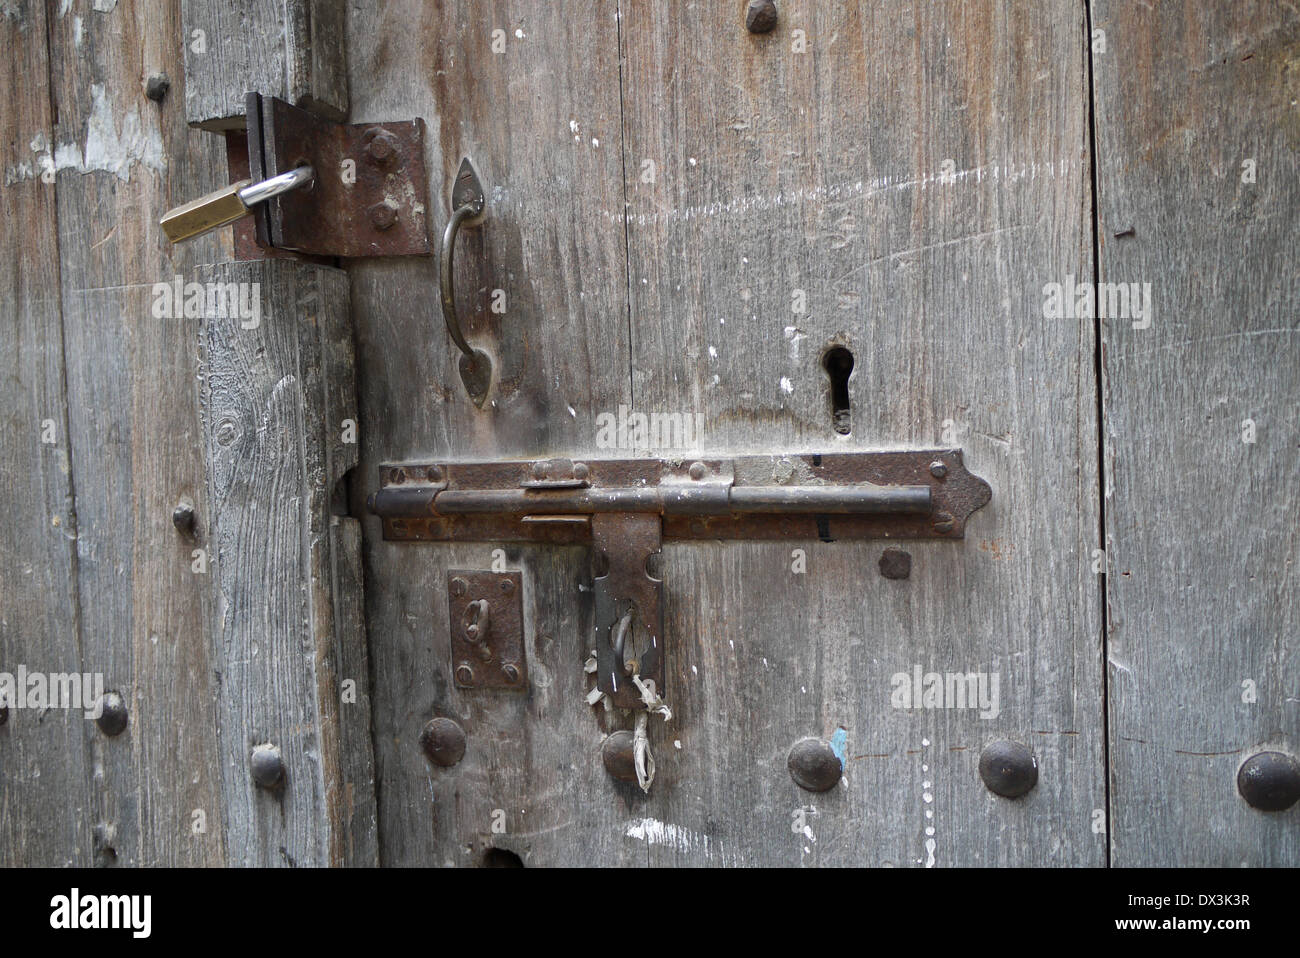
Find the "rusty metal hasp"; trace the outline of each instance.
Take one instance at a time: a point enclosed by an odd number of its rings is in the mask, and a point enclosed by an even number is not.
[[[427,180],[424,162],[424,122],[420,119],[380,123],[348,124],[327,119],[279,99],[250,92],[246,96],[247,141],[250,178],[256,183],[307,165],[316,173],[310,186],[284,193],[253,207],[258,245],[329,257],[354,257],[426,255],[432,251],[427,228]]]
[[[598,686],[619,708],[641,707],[642,692],[628,681],[635,674],[661,694],[665,688],[662,582],[649,574],[646,563],[665,539],[961,539],[969,516],[992,498],[988,483],[965,470],[960,449],[926,451],[746,457],[688,460],[635,459],[574,461],[566,459],[465,463],[405,463],[380,466],[380,489],[367,500],[371,512],[381,518],[386,541],[516,541],[593,545],[598,571],[594,578]],[[635,624],[646,638],[638,660],[627,659],[627,638]]]

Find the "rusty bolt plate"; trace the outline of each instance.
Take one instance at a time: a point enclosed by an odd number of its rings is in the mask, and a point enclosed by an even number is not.
[[[469,689],[494,688],[516,690],[526,689],[528,682],[525,652],[522,598],[522,573],[516,572],[497,573],[488,571],[450,570],[448,574],[448,598],[453,676],[458,687]]]

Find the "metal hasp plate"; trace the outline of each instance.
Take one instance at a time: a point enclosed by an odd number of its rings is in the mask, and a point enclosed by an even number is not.
[[[405,463],[380,467],[380,489],[369,498],[369,510],[382,519],[386,541],[519,541],[593,545],[607,571],[594,577],[598,686],[618,707],[633,708],[641,704],[640,692],[629,684],[621,646],[631,616],[650,638],[635,671],[663,694],[664,654],[661,582],[648,574],[645,561],[660,548],[661,539],[771,539],[794,540],[962,538],[968,517],[992,498],[989,484],[965,470],[960,449],[924,451],[747,457],[689,460],[547,460],[468,463]]]
[[[273,97],[246,93],[247,138],[250,175],[255,182],[308,163],[317,173],[312,187],[284,194],[254,208],[258,245],[329,257],[368,257],[430,254],[432,248],[427,229],[427,180],[424,162],[424,124],[422,120],[365,124],[336,123]]]
[[[522,576],[520,572],[497,573],[485,571],[451,570],[448,574],[448,597],[453,675],[457,686],[468,689],[527,689],[527,678],[522,607]]]

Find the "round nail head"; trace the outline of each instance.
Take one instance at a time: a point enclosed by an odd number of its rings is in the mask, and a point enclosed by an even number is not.
[[[994,793],[1007,798],[1018,798],[1034,788],[1038,780],[1038,769],[1036,759],[1031,749],[1022,743],[999,739],[987,745],[982,752],[979,761],[979,774],[987,788]]]
[[[466,749],[466,736],[459,724],[448,718],[439,717],[432,720],[425,725],[420,735],[420,746],[430,760],[439,766],[448,767],[456,765],[464,756]]]
[[[634,737],[632,731],[622,730],[606,736],[602,744],[601,751],[602,762],[610,776],[619,781],[633,783],[637,782],[634,753]]]
[[[258,786],[269,789],[279,785],[283,777],[283,763],[280,749],[273,745],[265,744],[254,747],[250,761],[250,769],[254,781]]]
[[[1284,811],[1300,800],[1300,762],[1285,753],[1268,751],[1251,756],[1243,763],[1237,775],[1237,788],[1244,800],[1253,808],[1263,811]]]
[[[838,783],[842,775],[842,763],[828,743],[819,738],[807,737],[795,742],[788,755],[787,765],[791,777],[798,786],[808,791],[819,792],[828,790]]]
[[[751,0],[746,10],[746,28],[752,33],[766,33],[771,31],[777,23],[777,10],[773,0]]]
[[[126,729],[129,719],[126,703],[121,695],[113,690],[101,696],[97,704],[98,715],[95,720],[98,727],[106,736],[117,736]]]

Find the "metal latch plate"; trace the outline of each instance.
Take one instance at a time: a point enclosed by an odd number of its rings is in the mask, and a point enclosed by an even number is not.
[[[311,188],[294,191],[260,204],[255,210],[257,242],[262,246],[330,257],[426,255],[432,250],[427,228],[428,189],[424,158],[424,122],[418,118],[409,121],[357,124],[338,123],[273,97],[250,93],[246,96],[248,161],[251,176],[256,182],[308,163],[317,173]]]
[[[470,570],[450,570],[448,574],[448,603],[450,623],[452,670],[456,685],[465,689],[527,689],[527,665],[525,653],[522,589],[522,575],[519,571],[501,573]]]

